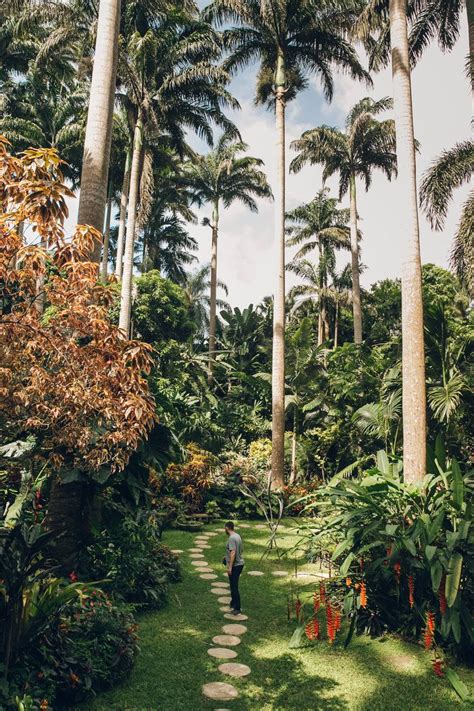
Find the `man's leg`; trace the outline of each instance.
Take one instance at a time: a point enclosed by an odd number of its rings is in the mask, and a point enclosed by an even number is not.
[[[232,571],[229,575],[229,580],[231,596],[231,601],[230,606],[232,609],[236,609],[236,594],[238,597],[238,577],[236,574],[237,569],[233,566]]]
[[[235,576],[235,591],[233,595],[233,600],[234,602],[233,609],[240,612],[241,608],[241,601],[239,587],[239,581],[240,575],[243,569],[243,566],[237,566],[239,567],[234,567],[232,571],[233,577]]]

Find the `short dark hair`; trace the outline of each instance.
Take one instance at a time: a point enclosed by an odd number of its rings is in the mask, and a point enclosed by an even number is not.
[[[234,523],[230,521],[228,521],[227,523],[226,521],[225,528],[226,528],[233,531],[234,529]]]

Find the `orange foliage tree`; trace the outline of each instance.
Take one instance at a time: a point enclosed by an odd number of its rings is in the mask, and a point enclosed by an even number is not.
[[[53,479],[48,515],[49,525],[62,531],[64,554],[77,547],[82,531],[87,488],[104,482],[109,475],[124,468],[131,454],[148,434],[155,420],[155,409],[146,378],[152,364],[152,352],[147,344],[126,339],[109,317],[114,289],[97,281],[97,265],[87,260],[101,235],[93,227],[78,225],[70,239],[65,235],[64,223],[68,213],[66,199],[73,195],[63,182],[60,159],[53,149],[30,149],[18,156],[11,155],[8,142],[0,136],[0,437],[4,443],[28,439],[31,445],[29,460],[48,463]],[[22,235],[24,225],[34,238],[24,243]]]

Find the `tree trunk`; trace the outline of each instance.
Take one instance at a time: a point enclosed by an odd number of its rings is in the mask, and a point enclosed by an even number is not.
[[[335,309],[334,330],[334,350],[336,350],[338,346],[338,342],[339,320],[339,304],[336,300]]]
[[[143,124],[140,116],[137,120],[134,132],[133,154],[131,167],[130,184],[128,207],[128,216],[126,232],[122,279],[121,300],[119,323],[119,327],[129,338],[131,313],[133,266],[136,222],[140,175],[142,144],[142,134]]]
[[[149,253],[148,244],[148,233],[146,227],[143,232],[143,247],[141,267],[141,273],[142,275],[147,271],[148,251]]]
[[[466,0],[466,5],[468,26],[469,48],[469,69],[471,85],[471,91],[474,95],[474,0]]]
[[[218,237],[219,209],[218,200],[214,205],[212,217],[212,234],[211,257],[210,294],[210,314],[209,337],[209,352],[208,375],[208,382],[212,385],[213,377],[213,364],[215,356],[216,344],[216,329],[217,275],[217,259]]]
[[[120,202],[119,224],[117,246],[115,273],[117,280],[120,280],[122,275],[123,261],[124,240],[126,227],[126,219],[130,182],[131,160],[131,150],[129,149],[127,153],[123,179]]]
[[[318,266],[319,272],[319,293],[318,316],[318,347],[321,346],[324,340],[323,335],[323,317],[322,310],[323,306],[322,287],[321,271],[322,255],[322,244],[320,239],[318,237],[318,242],[319,262]]]
[[[297,421],[296,408],[294,405],[295,409],[293,419],[293,431],[292,444],[291,465],[290,478],[289,482],[291,486],[296,482],[296,455],[297,433]]]
[[[398,172],[397,181],[398,216],[402,249],[402,370],[403,392],[403,457],[405,482],[421,483],[426,473],[426,396],[421,262],[419,236],[418,205],[411,83],[407,30],[406,6],[408,0],[390,0],[390,29]]]
[[[92,499],[90,487],[88,483],[81,481],[66,484],[56,481],[52,486],[47,515],[46,523],[49,531],[53,531],[56,535],[51,545],[51,555],[60,565],[63,573],[71,572],[77,566],[78,556],[84,545],[91,541],[91,505]]]
[[[80,187],[78,223],[91,225],[101,232],[103,227],[105,208],[107,197],[107,186],[110,156],[118,51],[118,43],[121,0],[100,0],[95,51],[91,84]],[[99,262],[101,245],[97,244],[91,256],[94,261]]]
[[[361,301],[360,290],[359,267],[359,253],[357,231],[357,218],[356,187],[355,176],[352,175],[350,181],[350,231],[351,251],[353,312],[354,342],[359,345],[362,341],[362,324]]]
[[[104,231],[103,250],[101,266],[101,281],[107,281],[108,273],[109,244],[111,222],[112,202],[112,197],[109,197],[107,203],[107,208]]]
[[[272,459],[271,484],[273,488],[281,488],[284,484],[284,459],[285,401],[285,86],[286,82],[283,56],[279,56],[276,80],[276,118],[277,140],[278,171],[277,188],[275,198],[275,220],[277,259],[277,278],[274,299],[273,339],[272,362]]]

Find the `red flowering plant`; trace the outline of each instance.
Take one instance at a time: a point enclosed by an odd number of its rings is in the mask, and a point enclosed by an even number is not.
[[[419,640],[425,638],[429,618],[430,649],[448,647],[459,655],[467,657],[474,651],[471,613],[474,602],[473,574],[474,570],[473,535],[470,529],[471,512],[474,501],[474,483],[469,473],[463,474],[458,463],[447,458],[439,439],[429,466],[432,474],[427,475],[421,487],[403,484],[398,464],[391,464],[384,453],[378,453],[378,467],[370,470],[359,479],[347,480],[335,477],[326,487],[320,488],[309,502],[305,501],[305,510],[318,509],[320,519],[307,524],[306,535],[309,550],[316,549],[320,541],[331,545],[332,559],[344,599],[344,613],[348,621],[348,641],[355,631],[379,634],[385,630],[396,630]]]

